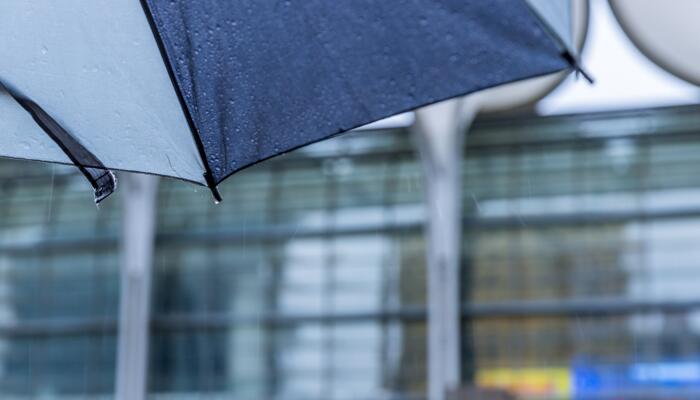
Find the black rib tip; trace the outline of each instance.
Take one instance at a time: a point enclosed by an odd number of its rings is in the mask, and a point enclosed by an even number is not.
[[[595,82],[593,78],[582,68],[580,62],[576,56],[570,52],[568,51],[562,53],[562,57],[566,60],[575,71],[577,76],[581,76],[590,84],[594,84]]]
[[[217,188],[216,182],[215,182],[213,177],[210,172],[205,172],[204,175],[205,181],[207,186],[210,190],[214,199],[217,204],[221,202],[223,200]]]
[[[99,177],[95,180],[90,182],[94,189],[94,198],[95,204],[100,204],[104,200],[114,193],[117,187],[117,179],[112,171],[106,170],[104,174]]]
[[[579,66],[580,67],[576,68],[576,73],[583,77],[589,84],[594,84],[595,82],[595,80],[584,70]]]
[[[210,187],[211,192],[215,200],[216,205],[217,204],[221,202],[223,200],[221,196],[216,187]]]

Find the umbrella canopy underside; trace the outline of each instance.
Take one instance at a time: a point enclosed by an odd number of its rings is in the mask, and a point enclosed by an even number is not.
[[[562,55],[570,38],[556,32],[565,31],[570,18],[568,6],[550,10],[539,0],[408,0],[402,1],[252,0],[232,2],[221,0],[185,1],[37,0],[30,2],[0,2],[0,80],[9,90],[0,90],[0,156],[156,174],[204,184],[212,188],[233,173],[265,159],[366,124],[417,107],[505,83],[559,71],[570,66]],[[19,97],[30,99],[83,149],[81,154],[92,154],[94,159],[77,157],[41,124]]]

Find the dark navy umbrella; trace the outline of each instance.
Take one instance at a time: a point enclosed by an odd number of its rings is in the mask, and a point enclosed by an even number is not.
[[[166,0],[37,0],[0,2],[0,156],[78,165],[95,189],[98,201],[110,194],[116,185],[111,169],[147,173],[178,178],[208,186],[217,198],[216,185],[237,171],[271,157],[397,113],[501,84],[558,71],[577,65],[571,51],[569,2],[543,0]]]

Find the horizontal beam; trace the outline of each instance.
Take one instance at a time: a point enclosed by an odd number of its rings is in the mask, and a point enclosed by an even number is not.
[[[697,141],[697,127],[700,120],[699,105],[669,107],[550,116],[544,117],[536,115],[517,115],[510,117],[496,116],[477,119],[470,133],[471,137],[467,144],[468,148],[525,148],[531,146],[537,147],[550,144],[577,144],[625,138],[656,141],[686,136]]]
[[[474,304],[462,306],[462,318],[483,320],[507,318],[517,319],[538,318],[570,318],[589,317],[596,318],[654,313],[667,314],[682,314],[700,310],[700,299],[681,301],[662,301],[624,300],[610,299],[555,300],[519,301]],[[151,329],[157,332],[183,330],[220,330],[246,326],[285,327],[306,324],[345,324],[371,321],[382,322],[424,322],[426,317],[426,309],[422,306],[412,306],[399,309],[357,312],[292,314],[234,315],[222,313],[169,315],[154,316]],[[36,337],[73,336],[103,334],[116,334],[116,318],[86,318],[82,319],[52,319],[22,322],[0,325],[0,337]]]
[[[389,225],[370,224],[348,227],[335,227],[331,229],[323,227],[302,228],[292,225],[273,226],[258,228],[215,230],[203,232],[171,233],[160,233],[155,241],[160,245],[172,243],[230,244],[234,242],[267,241],[271,242],[302,238],[327,237],[350,235],[412,232],[420,232],[423,227],[420,221],[401,223],[393,223]],[[700,218],[700,206],[667,210],[616,212],[599,212],[553,215],[534,215],[530,216],[478,218],[466,217],[462,220],[464,228],[470,230],[489,230],[530,227],[550,227],[580,225],[603,225],[637,221],[648,221],[670,219]],[[11,254],[46,252],[73,251],[81,249],[114,248],[118,245],[117,235],[112,236],[64,238],[56,239],[41,239],[24,243],[8,244],[0,244],[0,252]]]

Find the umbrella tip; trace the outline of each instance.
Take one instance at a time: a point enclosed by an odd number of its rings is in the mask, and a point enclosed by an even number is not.
[[[222,198],[216,187],[210,187],[210,189],[214,198],[214,204],[217,205],[221,203],[222,202]]]
[[[100,203],[115,192],[117,188],[117,179],[114,173],[110,170],[106,170],[103,174],[92,182],[94,189],[94,201],[96,205],[99,208]]]
[[[208,170],[204,175],[206,185],[210,190],[214,199],[214,204],[219,204],[222,200],[222,198],[217,188],[216,182],[215,181],[212,175]]]
[[[595,82],[591,75],[584,70],[578,57],[569,51],[562,52],[562,57],[568,62],[575,72],[577,77],[581,76],[590,84],[594,84]]]

